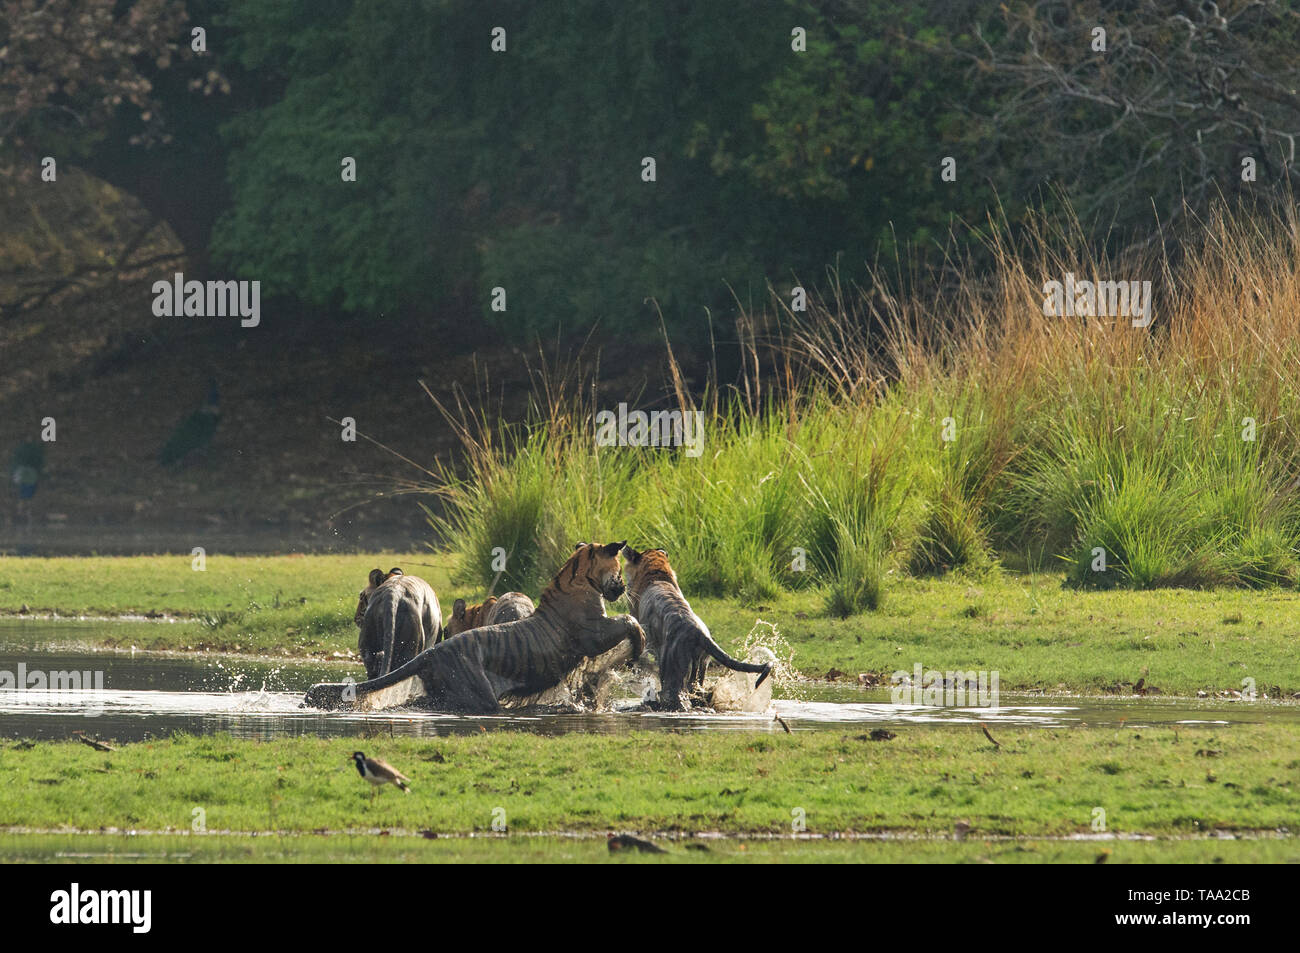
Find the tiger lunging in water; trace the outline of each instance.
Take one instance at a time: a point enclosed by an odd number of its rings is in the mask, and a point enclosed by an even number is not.
[[[739,661],[728,654],[714,641],[705,623],[696,615],[683,595],[664,549],[639,552],[625,546],[624,553],[627,557],[628,598],[633,612],[645,629],[649,648],[658,662],[661,688],[658,707],[665,710],[682,710],[690,706],[682,693],[687,686],[700,687],[710,658],[735,671],[760,674],[754,687],[759,687],[771,672],[771,663],[757,664]]]
[[[428,648],[400,668],[361,684],[318,684],[307,692],[307,706],[334,708],[354,701],[360,705],[417,705],[439,711],[490,714],[500,712],[502,696],[524,697],[537,695],[562,683],[585,659],[600,656],[627,640],[634,660],[645,648],[645,633],[632,616],[607,617],[604,600],[617,600],[625,590],[619,554],[625,543],[603,544],[579,544],[542,595],[535,614],[522,620],[473,629]]]
[[[620,681],[614,673],[631,661],[632,647],[629,642],[620,642],[613,648],[598,656],[584,658],[559,684],[534,695],[520,695],[512,691],[498,700],[504,708],[524,708],[538,706],[577,710],[603,709],[609,704],[611,692]],[[456,600],[451,618],[444,629],[448,638],[469,630],[530,617],[536,610],[534,603],[524,593],[510,592],[498,597],[490,597],[478,605],[466,606],[463,599]]]

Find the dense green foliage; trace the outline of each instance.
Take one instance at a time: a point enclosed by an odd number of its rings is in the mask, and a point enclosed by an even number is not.
[[[1065,194],[1083,211],[1089,239],[1127,239],[1179,218],[1187,201],[1198,214],[1220,192],[1253,202],[1283,193],[1294,163],[1283,154],[1296,118],[1294,43],[1300,28],[1285,3],[1260,4],[1220,29],[1208,7],[1179,20],[1150,3],[1091,2],[1039,16],[1031,5],[968,0],[934,7],[887,0],[757,0],[740,11],[718,4],[546,0],[525,5],[507,2],[232,0],[229,22],[239,66],[269,83],[272,95],[229,125],[233,206],[218,233],[218,247],[230,261],[282,292],[350,308],[383,309],[455,291],[490,320],[520,335],[581,329],[601,319],[624,332],[655,298],[680,338],[703,340],[707,308],[754,303],[768,286],[821,285],[827,264],[860,278],[868,261],[899,254],[912,268],[958,219],[981,227],[994,207],[1014,226],[1032,201],[1058,209]],[[339,161],[357,157],[358,182],[340,182]],[[1242,188],[1242,157],[1259,163],[1258,177]],[[488,309],[492,288],[508,293],[505,313]],[[1097,24],[1109,26],[1109,47],[1095,49]],[[642,159],[656,160],[656,181],[643,181]],[[493,27],[505,29],[505,51],[491,49]]]
[[[39,12],[15,4],[10,26],[0,18],[0,40],[19,52],[0,62],[0,78],[18,92],[0,113],[0,159],[31,173],[40,154],[93,155],[97,172],[128,187],[173,193],[151,201],[196,255],[214,216],[223,212],[211,241],[216,260],[276,293],[319,306],[374,313],[449,299],[522,339],[605,324],[620,332],[653,326],[647,299],[658,301],[681,344],[706,341],[709,313],[762,300],[768,287],[821,286],[829,264],[855,279],[881,256],[921,268],[958,219],[982,229],[992,209],[1018,227],[1029,204],[1074,202],[1090,240],[1123,243],[1205,209],[1219,193],[1248,204],[1279,202],[1298,179],[1290,136],[1297,122],[1295,49],[1300,23],[1287,0],[1263,0],[1222,19],[1213,3],[1172,14],[1156,0],[1093,0],[1055,7],[976,0],[923,6],[892,0],[755,0],[741,8],[676,0],[611,4],[593,0],[192,0],[187,9],[163,0],[95,1],[93,15],[53,42]],[[121,173],[133,162],[126,141],[172,139],[178,142],[140,183]],[[181,24],[208,27],[209,49],[188,50]],[[493,288],[506,290],[506,311],[491,310]],[[356,181],[342,181],[343,157],[356,161]],[[655,181],[643,180],[643,158],[655,159]]]
[[[382,310],[444,293],[468,294],[485,316],[518,333],[579,329],[601,319],[623,330],[654,297],[675,329],[704,330],[706,306],[762,296],[767,280],[812,282],[838,256],[856,270],[882,239],[915,239],[943,228],[956,208],[976,214],[988,192],[949,185],[940,199],[937,150],[960,132],[950,95],[960,64],[935,69],[934,57],[891,34],[918,30],[925,14],[890,2],[853,7],[760,0],[739,12],[720,5],[683,3],[461,3],[391,0],[378,4],[235,0],[230,17],[240,67],[264,78],[279,93],[229,124],[234,206],[218,228],[216,249],[273,291],[351,308]],[[508,294],[505,314],[489,311],[490,290],[500,285]],[[357,182],[341,182],[341,157],[357,158]],[[506,27],[507,52],[489,49],[494,25]],[[808,52],[791,50],[795,25],[808,29]],[[656,158],[656,182],[642,181],[642,157]]]

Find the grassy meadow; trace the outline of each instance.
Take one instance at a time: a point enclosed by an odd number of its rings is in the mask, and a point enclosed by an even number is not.
[[[153,650],[223,651],[298,656],[321,656],[356,649],[357,630],[353,621],[359,592],[365,587],[370,568],[399,566],[430,581],[440,594],[446,591],[448,558],[429,553],[382,553],[365,556],[302,555],[270,556],[206,556],[203,571],[196,571],[192,556],[0,558],[0,616],[46,616],[108,618],[148,616],[156,621],[117,621],[109,631],[100,626],[87,638],[92,644]]]
[[[438,552],[371,556],[208,557],[206,572],[192,572],[190,557],[0,560],[0,612],[166,613],[194,625],[127,624],[100,639],[140,647],[329,656],[354,646],[353,609],[368,568],[398,564],[431,580],[445,604],[514,588],[536,596],[580,540],[627,539],[640,548],[666,548],[688,596],[727,646],[735,649],[760,619],[776,624],[805,674],[887,672],[921,661],[928,667],[1000,669],[1003,689],[1116,691],[1141,680],[1167,694],[1238,689],[1246,677],[1273,695],[1300,692],[1295,623],[1300,565],[1300,461],[1293,410],[1300,398],[1300,222],[1217,216],[1191,234],[1177,263],[1150,251],[1110,258],[1093,252],[1076,224],[1050,228],[1039,218],[1015,232],[994,220],[983,233],[997,266],[988,274],[955,262],[944,284],[880,272],[873,291],[835,285],[798,312],[774,289],[767,313],[748,312],[738,326],[749,373],[732,389],[710,384],[696,403],[669,349],[669,409],[702,415],[702,455],[656,447],[595,445],[596,396],[559,372],[537,374],[537,397],[524,421],[499,422],[470,397],[437,405],[460,444],[460,455],[409,487],[437,500],[425,511]],[[1113,318],[1045,316],[1041,284],[1067,275],[1153,281],[1152,325]]]
[[[779,590],[766,600],[707,596],[691,600],[722,645],[737,652],[760,621],[771,623],[792,654],[793,667],[805,677],[855,679],[859,673],[889,674],[919,661],[929,669],[999,671],[1002,691],[1129,693],[1141,678],[1153,692],[1174,696],[1242,689],[1242,679],[1253,678],[1258,691],[1282,699],[1300,692],[1300,658],[1295,651],[1300,607],[1300,592],[1288,589],[1077,590],[1061,572],[1030,574],[1000,569],[974,579],[963,574],[891,580],[891,598],[873,612],[842,618],[825,610],[824,593],[816,589]],[[102,647],[311,658],[352,657],[356,646],[355,599],[369,567],[399,565],[433,583],[446,613],[457,595],[476,601],[483,591],[450,583],[454,555],[383,553],[378,555],[208,556],[205,572],[194,572],[190,556],[0,558],[0,624],[18,621],[24,604],[32,615],[111,617],[165,614],[171,621],[123,621],[51,628],[36,620],[28,624],[42,642],[56,637]]]
[[[735,653],[770,622],[802,676],[848,680],[903,669],[998,670],[1002,692],[1216,694],[1252,685],[1273,700],[1300,694],[1300,470],[1293,408],[1300,405],[1300,227],[1290,219],[1255,226],[1212,220],[1182,260],[1090,258],[1072,232],[990,233],[999,264],[995,275],[899,296],[836,288],[797,313],[775,292],[768,315],[752,314],[746,363],[775,370],[693,402],[670,351],[671,409],[703,414],[703,455],[663,448],[595,446],[593,391],[549,380],[526,420],[500,424],[471,402],[440,406],[463,452],[410,489],[430,494],[431,552],[250,557],[210,554],[201,573],[187,556],[0,558],[0,625],[55,632],[29,616],[152,617],[58,629],[58,637],[107,647],[354,659],[356,597],[372,567],[399,566],[432,582],[444,605],[514,588],[536,596],[581,539],[666,548],[688,596],[722,645]],[[608,855],[599,835],[608,830],[727,835],[707,852],[670,848],[690,861],[1295,861],[1300,739],[1288,724],[1148,728],[997,729],[998,747],[974,729],[910,727],[881,743],[858,731],[649,733],[544,736],[514,732],[422,739],[172,737],[99,753],[78,742],[0,742],[0,859],[125,859],[148,851],[197,860],[594,860]],[[1043,316],[1041,282],[1065,275],[1153,280],[1155,322]],[[412,794],[386,790],[373,802],[347,757],[359,744],[412,776]],[[797,808],[813,834],[861,832],[941,839],[910,842],[746,841],[741,837],[788,834]],[[1090,833],[1095,808],[1104,809],[1109,832],[1154,836],[1154,842],[1075,843],[1042,840]],[[571,831],[591,838],[487,836],[498,807],[515,833]],[[198,807],[215,837],[187,835]]]
[[[75,741],[6,743],[0,747],[0,816],[9,830],[189,832],[198,816],[207,831],[257,833],[361,832],[377,829],[448,834],[489,833],[502,814],[511,832],[640,830],[683,833],[790,834],[797,814],[809,833],[864,832],[950,836],[960,821],[970,825],[970,836],[1059,836],[1090,833],[1099,806],[1108,832],[1173,837],[1213,833],[1284,831],[1294,826],[1300,797],[1300,738],[1287,725],[1253,725],[1128,729],[997,729],[997,748],[976,728],[901,728],[890,741],[873,741],[862,731],[758,734],[733,732],[638,733],[603,737],[502,732],[426,739],[283,738],[266,742],[180,735],[99,753]],[[348,757],[357,746],[394,764],[411,778],[411,794],[385,787],[374,800]]]
[[[1047,864],[1293,863],[1300,859],[1300,850],[1291,839],[1203,839],[1084,842],[1055,841],[923,840],[882,841],[809,839],[739,840],[723,838],[659,841],[666,853],[609,852],[603,837],[522,837],[426,838],[368,834],[278,836],[250,835],[0,834],[0,860],[6,863],[317,863],[650,863],[716,863]]]

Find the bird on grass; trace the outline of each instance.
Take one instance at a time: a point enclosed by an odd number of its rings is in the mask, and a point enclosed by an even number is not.
[[[366,757],[363,752],[357,751],[353,753],[352,758],[360,775],[372,785],[371,797],[372,801],[381,786],[391,783],[396,785],[407,794],[411,793],[408,785],[409,779],[387,763],[379,759]]]
[[[178,423],[160,451],[159,460],[163,466],[182,463],[191,453],[205,449],[211,443],[220,418],[218,389],[215,381],[211,381],[203,405]]]
[[[96,738],[89,737],[82,731],[77,731],[71,732],[75,736],[83,743],[97,750],[106,752],[118,750],[115,747]]]

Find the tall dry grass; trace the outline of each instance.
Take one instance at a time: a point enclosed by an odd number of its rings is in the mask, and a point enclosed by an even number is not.
[[[1001,562],[1059,563],[1077,586],[1270,585],[1295,582],[1300,531],[1295,414],[1300,388],[1300,237],[1296,216],[1263,220],[1219,214],[1190,231],[1177,264],[1155,251],[1102,254],[1077,224],[1036,221],[1015,234],[993,221],[988,231],[994,267],[985,273],[954,259],[933,276],[876,274],[869,291],[831,281],[800,313],[775,293],[766,312],[744,315],[741,328],[750,344],[745,386],[705,394],[706,452],[697,460],[671,449],[595,446],[591,390],[552,385],[525,422],[494,426],[464,405],[454,414],[465,450],[463,466],[434,481],[445,507],[434,528],[462,554],[464,574],[484,584],[536,590],[579,539],[620,538],[667,549],[687,589],[762,598],[781,588],[821,585],[830,611],[843,615],[880,605],[890,573],[986,572]],[[1080,279],[1152,281],[1153,322],[1143,329],[1126,319],[1043,315],[1043,283],[1068,272]],[[695,409],[669,353],[669,406]],[[499,547],[511,554],[507,572],[498,580],[488,554]],[[760,339],[783,374],[760,377]]]

